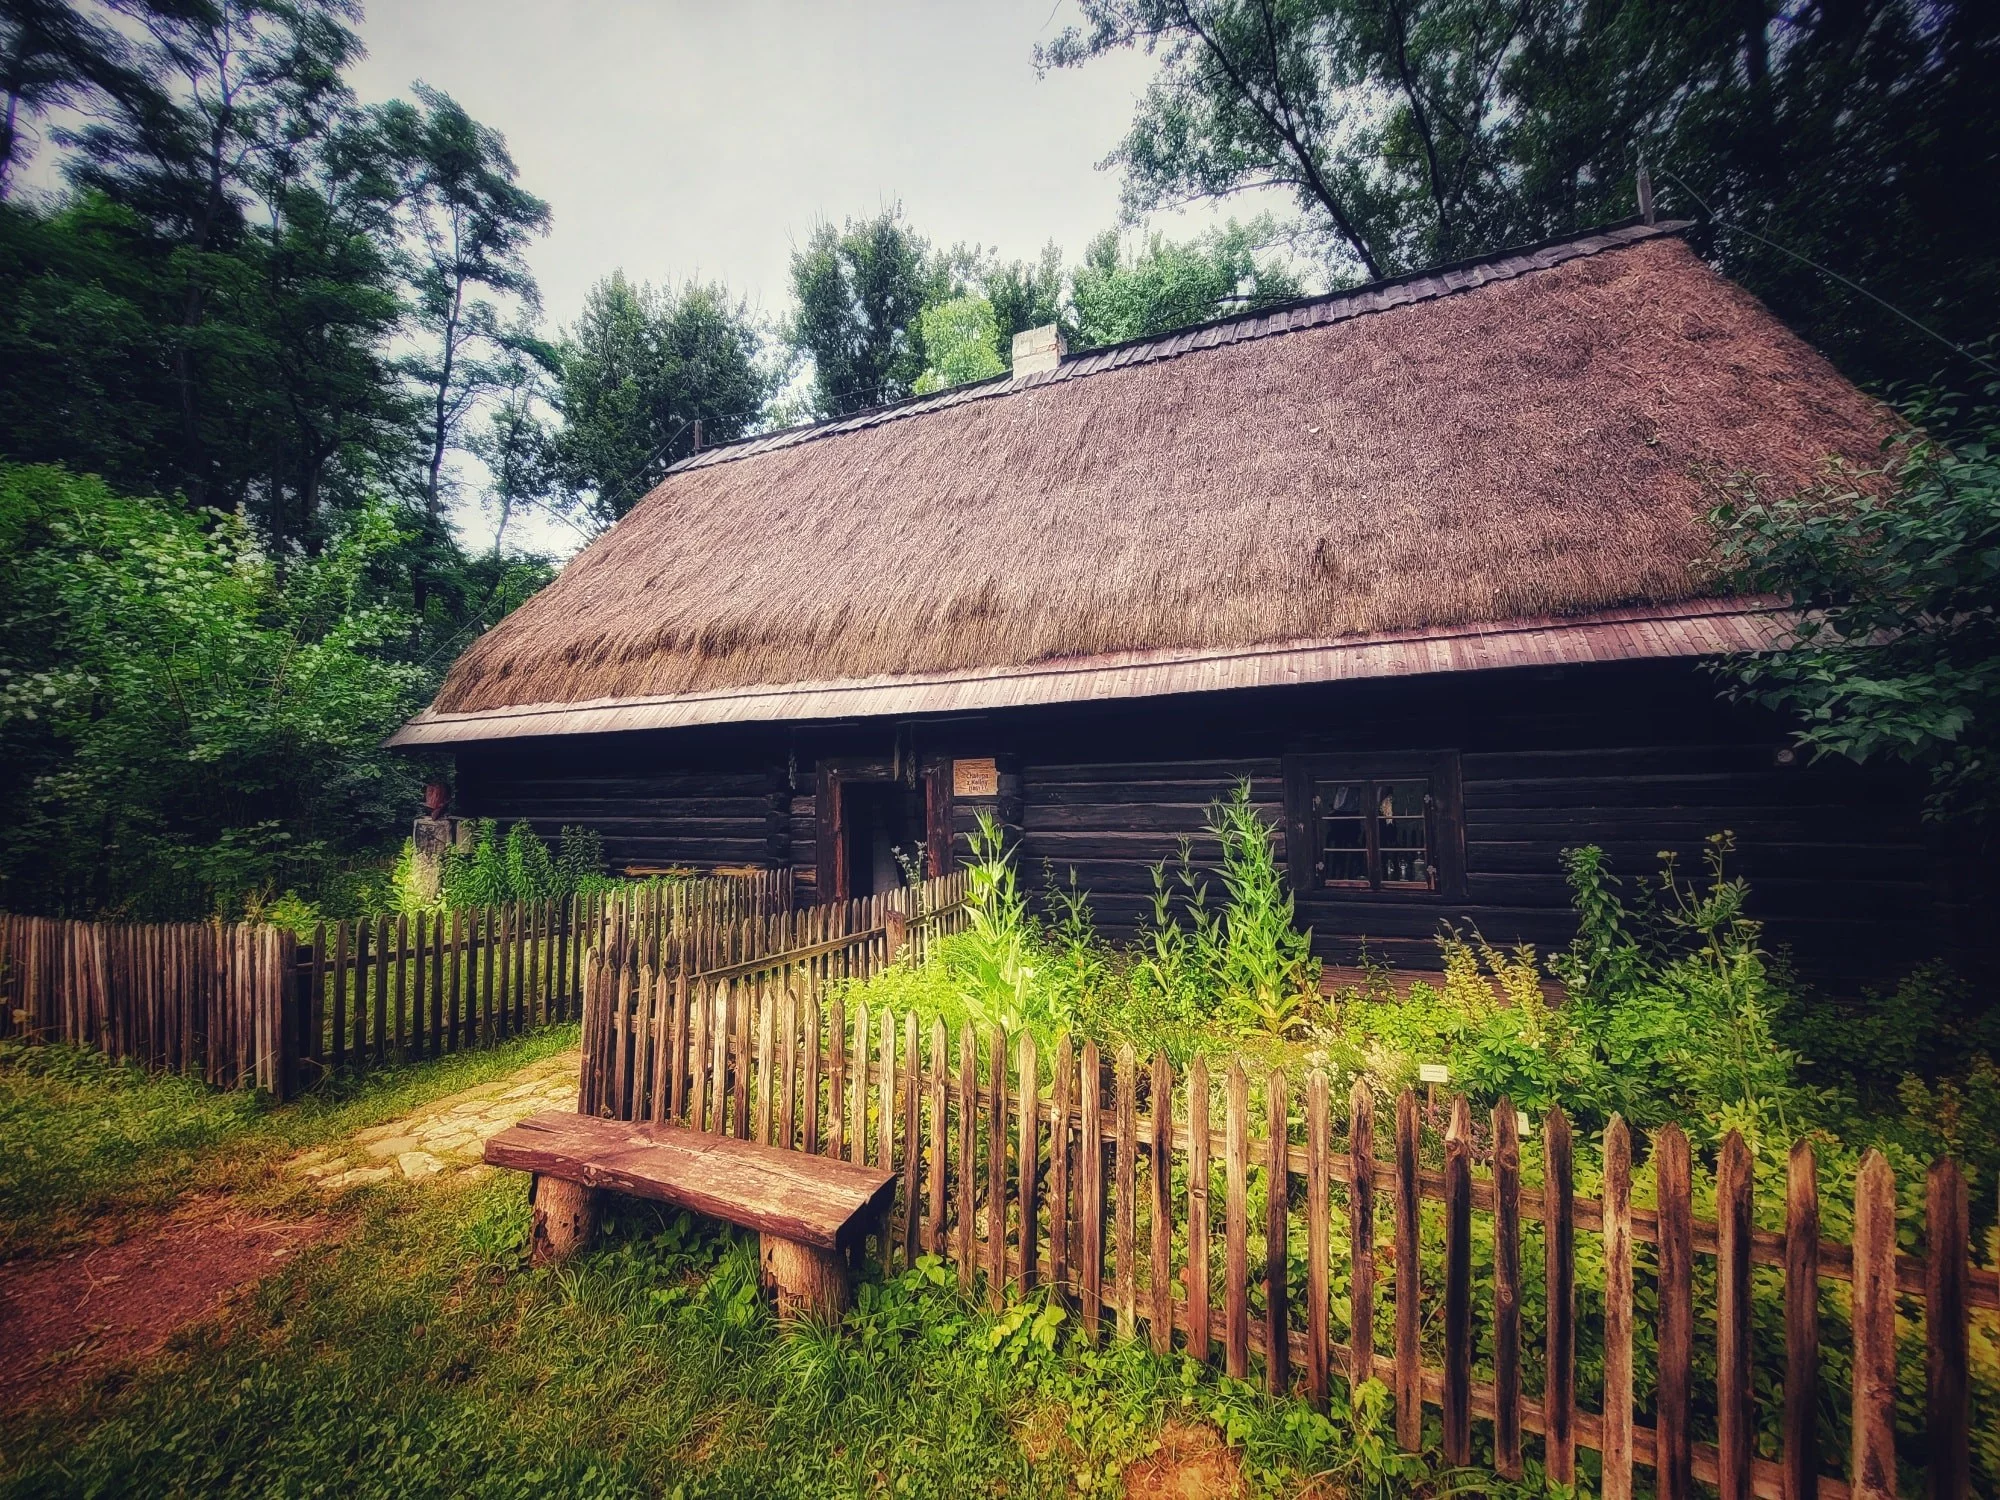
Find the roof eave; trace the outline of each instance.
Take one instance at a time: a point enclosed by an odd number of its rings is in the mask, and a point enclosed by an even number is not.
[[[1791,616],[1780,602],[1766,597],[1698,600],[1575,615],[1203,651],[1115,653],[1003,669],[729,688],[710,692],[512,706],[457,714],[423,711],[388,739],[390,747],[413,749],[518,739],[683,728],[704,725],[914,716],[1494,669],[1741,654],[1769,649],[1783,641]]]

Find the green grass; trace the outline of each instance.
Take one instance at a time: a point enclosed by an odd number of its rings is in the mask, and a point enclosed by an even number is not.
[[[0,1042],[0,1261],[60,1248],[86,1239],[116,1237],[189,1195],[226,1192],[241,1195],[277,1190],[276,1167],[294,1153],[412,1111],[428,1101],[509,1073],[577,1042],[572,1024],[539,1031],[496,1048],[396,1067],[337,1082],[282,1107],[248,1091],[223,1092],[176,1076],[152,1076],[84,1048]]]
[[[310,1252],[228,1323],[187,1334],[134,1380],[102,1380],[64,1408],[0,1418],[0,1495],[559,1495],[776,1496],[1118,1494],[1120,1469],[1149,1452],[1163,1420],[1215,1422],[1231,1437],[1257,1490],[1298,1494],[1319,1474],[1347,1493],[1422,1494],[1430,1489],[1424,1464],[1393,1455],[1376,1401],[1359,1423],[1341,1406],[1328,1418],[1128,1343],[1091,1349],[1034,1306],[996,1318],[967,1304],[934,1261],[889,1282],[864,1282],[857,1309],[840,1329],[778,1328],[756,1286],[754,1240],[627,1205],[595,1251],[560,1271],[532,1271],[520,1264],[527,1219],[522,1181],[508,1175],[450,1190],[397,1188],[366,1195],[364,1217],[341,1242]]]

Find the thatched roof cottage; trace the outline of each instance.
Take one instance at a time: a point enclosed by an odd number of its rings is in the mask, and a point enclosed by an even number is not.
[[[1803,484],[1830,458],[1872,463],[1893,419],[1664,226],[1627,225],[1073,357],[1024,354],[1009,377],[699,453],[456,662],[436,700],[395,741],[456,755],[460,812],[600,827],[616,864],[633,868],[791,865],[823,897],[865,894],[898,877],[892,848],[923,848],[938,866],[982,805],[1018,832],[1026,871],[1074,872],[1109,926],[1138,919],[1160,861],[1239,777],[1282,826],[1303,918],[1337,960],[1359,943],[1420,963],[1441,919],[1473,920],[1491,940],[1562,941],[1568,926],[1559,850],[1597,841],[1629,872],[1728,827],[1778,936],[1811,949],[1823,936],[1913,954],[1938,940],[1931,867],[1908,787],[1855,769],[1796,764],[1779,723],[1723,701],[1700,659],[1765,645],[1779,627],[1772,601],[1719,595],[1704,517],[1722,477],[1750,472],[1779,487]]]

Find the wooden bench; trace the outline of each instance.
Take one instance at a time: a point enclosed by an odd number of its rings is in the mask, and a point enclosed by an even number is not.
[[[532,1173],[532,1256],[537,1264],[561,1259],[587,1246],[596,1229],[599,1194],[609,1191],[657,1201],[760,1232],[764,1278],[776,1291],[780,1316],[838,1316],[848,1305],[848,1258],[870,1231],[879,1230],[894,1192],[893,1172],[665,1124],[606,1120],[570,1113],[550,1112],[529,1117],[487,1139],[485,1162]]]

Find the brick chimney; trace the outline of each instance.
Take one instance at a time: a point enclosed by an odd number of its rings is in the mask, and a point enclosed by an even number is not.
[[[1015,334],[1012,343],[1012,372],[1016,377],[1052,371],[1059,367],[1066,352],[1066,345],[1058,326],[1053,324]]]

